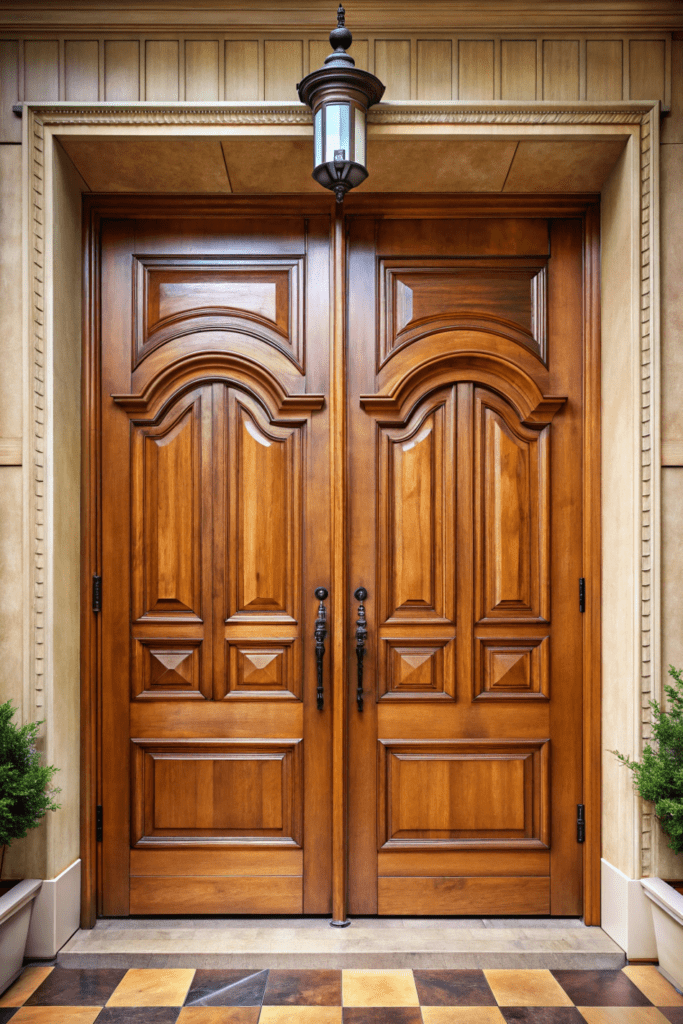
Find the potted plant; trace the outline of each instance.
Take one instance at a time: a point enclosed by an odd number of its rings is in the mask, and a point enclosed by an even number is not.
[[[18,727],[12,720],[16,710],[9,700],[0,706],[0,880],[5,851],[15,839],[24,838],[30,829],[36,826],[48,811],[59,809],[53,798],[60,791],[51,787],[51,781],[57,768],[41,765],[41,756],[36,747],[36,737],[41,721]],[[4,883],[0,891],[0,993],[21,973],[33,902],[43,882],[37,878]]]
[[[676,853],[683,853],[683,672],[670,665],[669,674],[675,682],[665,685],[668,706],[665,711],[657,701],[651,701],[653,745],[645,745],[641,761],[632,761],[627,757],[614,751],[619,760],[633,772],[635,786],[642,798],[653,802],[656,816],[672,850]],[[660,972],[680,990],[683,986],[683,895],[681,883],[671,883],[659,878],[648,878],[640,880],[644,890],[651,901]]]

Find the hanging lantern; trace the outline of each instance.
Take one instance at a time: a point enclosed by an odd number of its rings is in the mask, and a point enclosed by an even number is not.
[[[314,119],[314,163],[313,178],[324,187],[334,191],[338,202],[342,203],[346,192],[360,184],[369,175],[366,166],[366,113],[368,108],[381,99],[385,88],[378,78],[368,72],[356,68],[354,60],[346,51],[352,43],[352,35],[345,25],[345,11],[340,3],[337,14],[337,26],[330,34],[329,39],[334,52],[327,57],[323,67],[307,75],[297,86],[300,100],[312,108]]]

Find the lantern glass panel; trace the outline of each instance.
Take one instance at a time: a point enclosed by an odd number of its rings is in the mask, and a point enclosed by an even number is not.
[[[366,124],[365,111],[358,107],[354,109],[355,117],[355,147],[354,158],[355,162],[365,166],[366,160]]]
[[[325,162],[334,162],[334,154],[336,150],[344,150],[346,160],[350,159],[350,110],[348,104],[330,104],[325,107]]]
[[[323,161],[323,143],[322,120],[322,109],[319,109],[315,115],[314,124],[314,151],[315,155],[314,160],[315,166],[319,166]]]

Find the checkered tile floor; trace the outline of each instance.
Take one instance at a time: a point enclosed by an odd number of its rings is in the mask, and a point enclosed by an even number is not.
[[[35,966],[27,968],[15,984],[0,997],[0,1024],[10,1020],[19,1024],[202,1024],[480,1024],[527,1021],[531,1024],[628,1024],[683,1023],[683,997],[651,966],[630,966],[621,971],[568,970],[314,970],[70,969]]]

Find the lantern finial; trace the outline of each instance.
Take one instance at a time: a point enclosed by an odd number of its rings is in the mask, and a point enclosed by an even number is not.
[[[352,34],[345,25],[345,9],[340,2],[337,13],[337,27],[330,32],[329,38],[330,44],[334,51],[325,60],[325,65],[331,65],[339,66],[346,65],[352,66],[356,65],[352,57],[346,52],[352,43]]]

